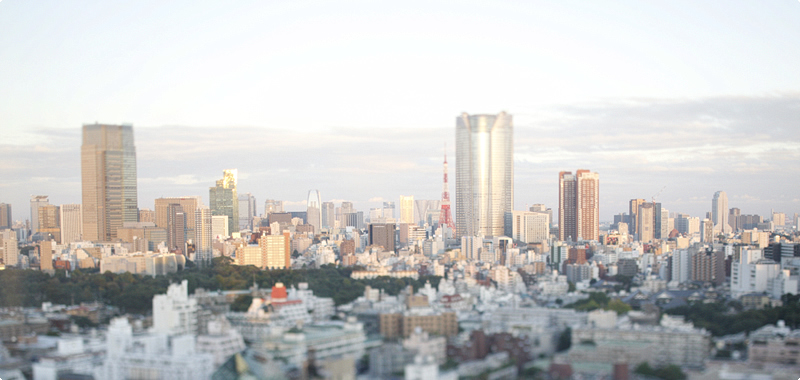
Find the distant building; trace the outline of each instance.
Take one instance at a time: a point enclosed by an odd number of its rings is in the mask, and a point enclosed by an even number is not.
[[[250,193],[239,194],[238,197],[239,212],[238,223],[239,230],[252,230],[256,228],[252,224],[253,217],[257,216],[256,201],[255,197]]]
[[[382,246],[387,251],[395,251],[395,235],[396,225],[393,223],[374,223],[369,225],[369,244]]]
[[[132,125],[110,125],[92,124],[83,126],[83,142],[81,148],[82,197],[83,219],[83,239],[91,241],[114,241],[117,237],[117,231],[126,222],[138,222],[138,205],[136,159]]]
[[[173,335],[196,334],[198,330],[197,321],[197,302],[194,298],[190,298],[188,294],[188,281],[184,280],[179,284],[172,284],[169,286],[166,294],[158,294],[153,297],[153,331],[162,334],[170,336]]]
[[[226,216],[228,219],[228,233],[239,232],[238,226],[239,220],[239,208],[237,190],[237,183],[238,171],[235,169],[227,169],[223,171],[223,178],[216,181],[216,186],[209,188],[209,202],[212,215],[217,216]]]
[[[506,212],[505,235],[515,240],[527,243],[540,243],[548,241],[550,234],[550,222],[549,215],[544,212],[518,211]]]
[[[82,229],[83,225],[82,220],[82,208],[80,204],[64,204],[60,206],[60,227],[61,233],[60,242],[63,244],[68,244],[73,242],[82,241]]]
[[[321,198],[320,194],[318,190],[310,190],[308,194],[306,217],[307,224],[314,226],[314,234],[319,234],[321,230],[322,224],[322,219],[321,210],[322,206]]]
[[[36,231],[42,238],[46,239],[53,238],[59,243],[61,243],[60,213],[60,209],[57,205],[47,205],[39,206],[38,211],[38,230]]]
[[[571,172],[559,172],[559,240],[566,241],[599,241],[599,174],[587,170],[577,170],[574,176]]]
[[[5,203],[0,203],[0,229],[8,229],[12,228],[13,223],[12,212],[12,205]]]
[[[717,191],[714,195],[712,201],[712,221],[714,225],[714,231],[727,235],[731,232],[731,227],[728,222],[729,209],[728,206],[728,197],[724,191]]]

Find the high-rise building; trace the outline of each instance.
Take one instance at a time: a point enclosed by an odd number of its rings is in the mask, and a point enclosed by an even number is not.
[[[559,172],[559,240],[586,241],[590,240],[599,241],[599,174],[587,170],[576,170],[575,176],[570,172]]]
[[[406,196],[400,195],[400,223],[409,224],[415,223],[414,218],[414,196]]]
[[[31,196],[30,202],[31,222],[31,235],[36,234],[39,230],[39,207],[49,205],[49,201],[48,196],[37,195],[39,196]]]
[[[61,236],[60,240],[62,244],[68,244],[73,242],[82,241],[82,209],[80,204],[65,204],[60,206],[60,216]]]
[[[456,236],[502,236],[504,232],[504,215],[513,210],[514,190],[513,145],[513,135],[512,116],[502,112],[497,115],[469,115],[465,113],[456,118]]]
[[[223,215],[228,217],[228,232],[230,233],[239,231],[238,227],[239,211],[238,197],[236,188],[238,173],[237,169],[227,169],[223,171],[223,178],[216,181],[216,186],[209,188],[209,192],[210,208],[214,216],[221,216]]]
[[[52,241],[50,240],[43,240],[39,242],[39,254],[40,270],[47,272],[53,272],[53,267],[52,258],[53,254]]]
[[[577,184],[576,177],[570,172],[559,172],[559,222],[558,226],[559,236],[559,240],[564,241],[573,241],[577,239]]]
[[[0,229],[8,229],[12,228],[13,223],[12,214],[12,208],[10,204],[0,203]]]
[[[654,239],[667,239],[671,230],[669,227],[669,211],[665,208],[661,207],[661,203],[655,203],[654,208]]]
[[[256,205],[256,200],[254,196],[250,193],[245,193],[238,196],[239,208],[239,213],[238,226],[240,230],[255,229],[251,224],[254,218],[257,214]]]
[[[60,210],[58,206],[47,204],[39,207],[37,211],[38,217],[38,229],[36,232],[44,239],[54,239],[59,243],[61,243],[60,215]]]
[[[336,219],[335,218],[335,207],[333,202],[323,202],[322,205],[321,216],[322,222],[322,226],[326,228],[334,228]]]
[[[203,206],[202,206],[197,209],[195,214],[196,218],[195,226],[196,230],[195,234],[196,238],[194,241],[195,245],[195,261],[200,265],[205,265],[211,262],[213,255],[213,249],[212,245],[213,241],[212,220],[211,210]]]
[[[94,124],[83,126],[83,141],[81,149],[83,227],[83,239],[91,241],[112,241],[116,239],[116,232],[126,222],[138,222],[138,207],[136,157],[132,126],[128,125],[107,125]]]
[[[395,237],[396,225],[393,223],[374,223],[369,225],[368,231],[369,235],[369,244],[381,246],[387,251],[395,251]]]
[[[651,202],[644,202],[639,205],[639,209],[637,213],[637,222],[638,240],[642,242],[650,242],[654,240],[655,234],[655,214],[656,206]]]
[[[712,201],[712,220],[715,232],[717,232],[728,235],[731,231],[731,227],[728,223],[728,217],[729,211],[727,194],[723,191],[717,191],[714,195]]]
[[[1,245],[3,249],[2,253],[3,263],[6,267],[17,266],[19,262],[19,250],[18,241],[14,232],[9,230],[4,232],[2,238],[2,245]]]
[[[170,229],[169,222],[169,209],[170,205],[180,205],[185,216],[185,224],[184,222],[185,234],[184,241],[192,240],[194,242],[196,239],[196,210],[203,204],[199,196],[186,196],[184,197],[160,198],[155,199],[155,209],[154,213],[155,217],[154,221],[157,227],[161,228]]]
[[[307,205],[307,210],[306,215],[307,223],[313,226],[315,234],[320,234],[322,223],[321,207],[322,203],[320,194],[318,190],[310,190],[308,194]]]
[[[271,234],[273,235],[263,234],[258,241],[262,259],[261,266],[262,269],[283,269],[291,267],[290,246],[290,232],[286,231],[281,234]]]
[[[188,219],[183,207],[180,204],[172,203],[167,206],[167,248],[172,252],[183,254],[186,254],[185,250],[186,238],[186,227]]]
[[[730,208],[728,222],[731,227],[732,232],[737,232],[741,230],[741,222],[740,218],[741,214],[741,210],[738,208]]]
[[[638,240],[638,233],[639,235],[638,226],[639,222],[638,215],[639,207],[647,201],[644,199],[631,199],[629,203],[629,234],[633,236]]]

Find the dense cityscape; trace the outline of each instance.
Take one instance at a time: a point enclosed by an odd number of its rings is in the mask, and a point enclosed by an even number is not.
[[[720,1],[372,0],[237,0],[41,1],[1,0],[0,15],[0,380],[794,380],[800,378],[800,155],[800,1]]]
[[[798,214],[746,215],[729,202],[724,189],[708,195],[708,212],[700,217],[669,210],[656,196],[634,199],[609,223],[600,224],[601,174],[585,169],[558,172],[558,205],[534,204],[525,210],[514,210],[514,150],[512,114],[459,115],[455,121],[455,193],[451,204],[448,159],[442,156],[441,199],[415,199],[413,193],[368,210],[357,210],[351,202],[324,201],[321,190],[309,190],[304,211],[288,211],[281,199],[262,200],[237,188],[238,169],[225,169],[205,194],[156,198],[153,210],[139,207],[134,129],[131,125],[86,124],[82,128],[81,163],[82,203],[51,205],[47,194],[30,196],[30,220],[13,218],[20,206],[0,202],[1,269],[0,374],[2,379],[217,379],[396,378],[415,379],[614,378],[731,378],[736,375],[794,378],[800,356],[800,239]]]

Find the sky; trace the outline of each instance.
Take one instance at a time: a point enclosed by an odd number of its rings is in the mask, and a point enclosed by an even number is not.
[[[442,162],[446,144],[454,197],[455,121],[457,115],[508,112],[514,119],[515,209],[539,202],[557,210],[557,172],[587,169],[600,173],[601,221],[626,211],[629,198],[657,199],[669,210],[704,217],[715,191],[726,190],[731,207],[767,216],[772,209],[790,214],[800,211],[800,0],[703,2],[689,1],[417,1],[395,2],[355,1],[139,1],[133,2],[0,0],[0,179],[0,202],[12,203],[15,219],[28,218],[30,195],[49,195],[52,204],[81,203],[80,166],[81,125],[88,123],[133,124],[136,141],[140,208],[151,208],[156,197],[200,195],[208,202],[208,190],[227,168],[239,169],[239,193],[252,192],[262,212],[264,199],[284,199],[289,210],[301,210],[309,189],[319,189],[324,201],[352,200],[361,211],[409,194],[420,200],[441,198]]]

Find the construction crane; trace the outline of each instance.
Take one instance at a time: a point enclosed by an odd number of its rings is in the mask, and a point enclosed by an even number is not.
[[[659,191],[659,192],[652,196],[651,199],[652,203],[655,204],[656,202],[655,203],[656,198],[660,196],[660,195],[667,186],[665,184]]]

